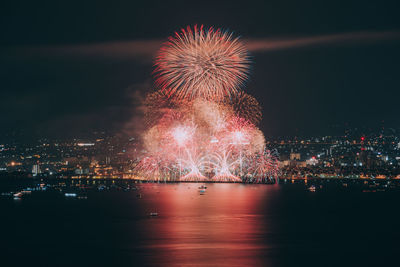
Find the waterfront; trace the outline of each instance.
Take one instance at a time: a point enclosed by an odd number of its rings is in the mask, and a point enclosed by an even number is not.
[[[184,183],[170,184],[139,184],[132,190],[121,190],[122,186],[106,190],[90,190],[86,192],[87,199],[76,199],[66,198],[53,192],[37,193],[22,199],[2,198],[0,202],[3,215],[1,221],[1,257],[6,266],[236,266],[330,266],[380,265],[395,262],[399,248],[398,207],[400,195],[396,190],[383,192],[359,190],[360,188],[343,187],[333,182],[326,182],[321,189],[314,192],[307,190],[309,185],[293,183],[268,185],[228,184],[208,184],[205,195],[199,195],[199,184]],[[151,212],[157,212],[159,216],[149,217]]]

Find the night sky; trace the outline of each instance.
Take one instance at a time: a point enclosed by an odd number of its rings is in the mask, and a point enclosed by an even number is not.
[[[207,1],[97,1],[13,1],[0,7],[1,42],[0,47],[0,135],[19,132],[26,136],[77,136],[96,130],[133,134],[141,130],[140,100],[145,92],[153,88],[152,70],[153,58],[162,41],[179,29],[188,25],[200,24],[226,29],[241,37],[249,47],[253,61],[250,79],[244,89],[256,97],[263,106],[264,116],[261,128],[267,136],[328,134],[336,128],[365,126],[373,129],[383,127],[399,128],[400,71],[400,33],[399,4],[394,1]]]

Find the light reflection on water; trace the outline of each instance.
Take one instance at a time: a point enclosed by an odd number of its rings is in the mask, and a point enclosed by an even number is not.
[[[266,219],[265,210],[273,203],[268,203],[268,191],[274,191],[274,186],[262,185],[224,184],[207,184],[207,189],[205,195],[200,195],[198,187],[200,184],[185,184],[167,185],[147,185],[142,188],[142,192],[145,198],[142,210],[148,212],[155,211],[159,213],[158,217],[143,221],[139,228],[146,228],[147,237],[139,247],[151,251],[152,260],[178,266],[184,264],[208,264],[212,266],[255,266],[266,262],[261,259],[268,247],[265,238],[269,230],[265,223]]]
[[[61,194],[39,193],[17,202],[10,199],[0,199],[2,215],[0,222],[0,238],[1,266],[189,266],[364,266],[380,266],[384,255],[385,263],[398,260],[400,234],[398,206],[400,195],[398,191],[366,193],[358,187],[354,189],[344,188],[336,183],[324,183],[323,189],[311,192],[303,185],[290,183],[286,185],[208,184],[205,195],[200,195],[198,187],[202,184],[181,183],[177,184],[140,184],[138,190],[126,191],[116,188],[106,191],[87,191],[88,198],[82,200],[66,198]],[[150,217],[150,212],[157,212],[160,216]]]

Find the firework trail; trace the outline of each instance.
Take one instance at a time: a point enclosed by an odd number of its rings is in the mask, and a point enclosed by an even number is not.
[[[175,96],[181,99],[192,99],[201,97],[211,101],[220,100],[227,96],[231,96],[238,92],[243,82],[247,79],[249,66],[249,59],[247,51],[238,38],[233,38],[231,33],[225,32],[219,29],[210,28],[206,30],[202,25],[199,29],[196,25],[193,30],[189,27],[178,32],[166,42],[157,55],[155,63],[156,82],[168,96]]]

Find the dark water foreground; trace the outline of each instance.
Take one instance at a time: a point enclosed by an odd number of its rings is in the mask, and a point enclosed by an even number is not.
[[[0,266],[398,266],[400,262],[400,193],[396,191],[378,192],[363,192],[357,189],[349,190],[327,184],[320,190],[312,192],[305,189],[309,186],[295,184],[277,185],[209,184],[204,196],[199,194],[198,184],[183,183],[179,184],[141,184],[139,190],[129,191],[117,190],[87,191],[87,199],[66,198],[62,194],[38,193],[19,200],[0,198],[1,216]],[[160,216],[150,217],[150,212],[157,212]]]

